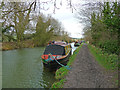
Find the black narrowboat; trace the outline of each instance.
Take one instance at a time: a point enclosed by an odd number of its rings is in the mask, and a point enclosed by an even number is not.
[[[61,67],[61,63],[63,65],[67,65],[67,63],[71,54],[71,49],[72,51],[71,45],[64,42],[56,42],[52,43],[46,46],[45,50],[42,56],[41,56],[43,63],[44,66],[50,69],[52,69],[56,70],[56,69]]]
[[[76,47],[80,46],[80,43],[76,41],[74,45]]]

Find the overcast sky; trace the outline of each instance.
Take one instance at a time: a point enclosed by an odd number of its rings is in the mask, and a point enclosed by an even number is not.
[[[82,36],[82,31],[83,27],[82,24],[80,24],[75,16],[75,13],[71,13],[73,12],[69,10],[64,7],[64,8],[61,9],[56,12],[57,13],[52,15],[53,17],[59,19],[57,20],[61,21],[64,26],[66,32],[67,31],[69,34],[70,32],[70,36],[76,38],[81,38]]]
[[[61,22],[62,22],[63,27],[64,25],[65,31],[66,31],[71,34],[69,35],[74,38],[80,38],[84,36],[82,36],[83,32],[82,31],[84,26],[80,23],[79,23],[77,18],[75,16],[77,12],[74,10],[73,14],[72,11],[69,7],[69,5],[68,7],[66,1],[65,3],[66,0],[63,1],[65,2],[62,2],[62,5],[60,9],[56,9],[55,14],[53,12],[52,6],[51,9],[47,11],[43,11],[44,14],[50,14],[55,18],[59,20]],[[73,4],[77,3],[77,1],[80,1],[80,0],[74,0],[74,3]],[[82,0],[81,1],[81,3],[82,4],[83,4]]]

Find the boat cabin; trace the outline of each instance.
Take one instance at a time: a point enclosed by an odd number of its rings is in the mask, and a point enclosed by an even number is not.
[[[65,42],[54,42],[54,44],[49,44],[47,45],[43,54],[41,57],[42,57],[43,64],[49,66],[47,65],[56,66],[58,63],[57,64],[55,60],[59,61],[60,63],[65,64],[68,60],[68,59],[71,54],[71,49],[72,51],[71,46],[70,44],[66,44]]]

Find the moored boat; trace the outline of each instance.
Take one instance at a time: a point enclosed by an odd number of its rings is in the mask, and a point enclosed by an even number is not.
[[[44,66],[50,69],[56,69],[60,67],[61,67],[61,63],[62,65],[66,65],[68,61],[71,54],[71,49],[72,51],[71,45],[64,42],[51,42],[53,43],[49,43],[49,45],[47,45],[43,54],[41,57],[43,62]]]
[[[80,46],[80,43],[76,41],[74,45],[76,47]]]

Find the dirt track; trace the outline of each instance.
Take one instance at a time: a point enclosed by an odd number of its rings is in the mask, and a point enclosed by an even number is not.
[[[89,50],[86,44],[84,44],[80,50],[77,56],[75,61],[72,66],[72,68],[66,77],[67,80],[63,87],[66,88],[114,88],[116,87],[112,81],[112,79],[114,75],[114,73],[108,73],[108,70],[106,73],[106,70],[100,66],[94,58],[89,51]]]

